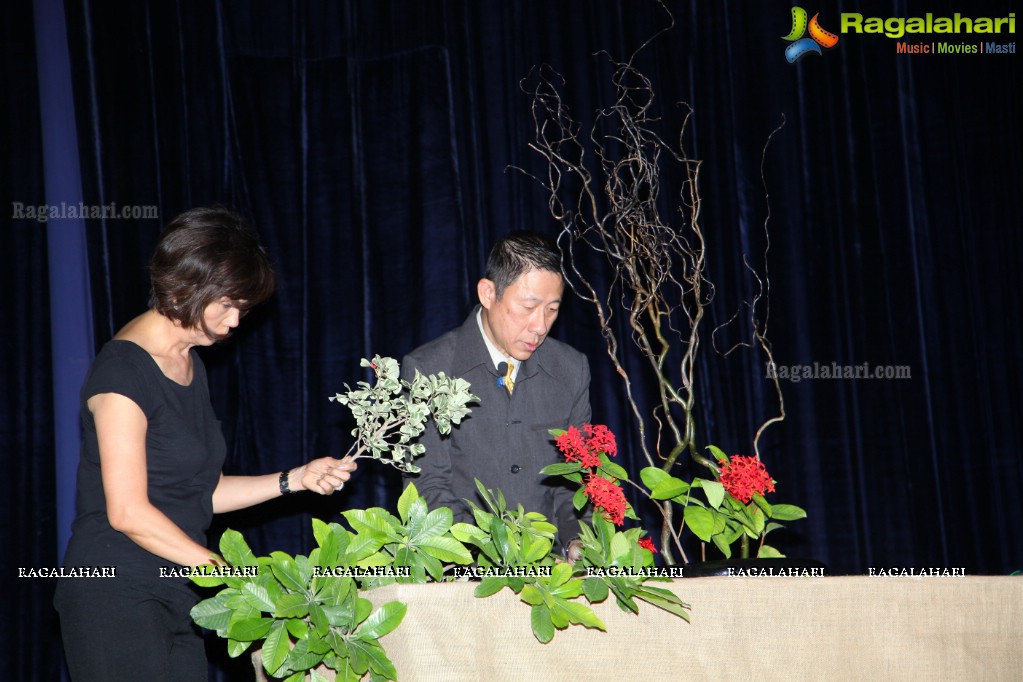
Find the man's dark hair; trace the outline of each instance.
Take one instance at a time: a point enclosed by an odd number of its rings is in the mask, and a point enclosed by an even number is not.
[[[212,338],[219,338],[205,325],[204,312],[207,306],[223,297],[239,303],[243,313],[269,297],[276,288],[276,277],[267,254],[256,234],[242,217],[225,208],[194,208],[179,215],[168,224],[162,234],[150,263],[151,289],[149,303],[151,308],[188,328],[200,327]]]
[[[561,253],[556,244],[550,237],[536,232],[518,231],[510,234],[497,243],[492,249],[488,257],[485,277],[494,282],[496,297],[500,299],[505,290],[522,275],[532,270],[548,271],[561,276]]]

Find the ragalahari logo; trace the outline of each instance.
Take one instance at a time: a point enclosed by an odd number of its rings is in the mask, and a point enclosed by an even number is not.
[[[791,43],[785,50],[785,56],[789,63],[794,63],[804,56],[811,53],[822,54],[821,47],[832,48],[838,43],[838,36],[822,28],[818,22],[819,13],[815,15],[807,22],[807,11],[797,5],[791,8],[792,18],[792,27],[790,33],[782,38]],[[810,37],[803,37],[808,32]]]

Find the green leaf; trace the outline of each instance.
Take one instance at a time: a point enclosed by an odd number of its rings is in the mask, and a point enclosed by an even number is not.
[[[241,641],[253,641],[261,639],[266,636],[275,620],[268,618],[248,618],[231,623],[227,631],[229,638]]]
[[[723,535],[717,534],[711,537],[714,544],[722,553],[726,559],[731,558],[731,551],[729,542]]]
[[[283,622],[277,620],[271,627],[262,646],[262,661],[264,669],[272,675],[276,675],[286,659],[290,651],[290,642]]]
[[[285,622],[285,626],[291,636],[292,636],[297,640],[303,641],[309,639],[309,627],[305,621],[297,618],[289,618],[283,622]]]
[[[806,518],[807,515],[805,510],[797,506],[788,504],[773,504],[771,518],[781,521],[791,521]]]
[[[232,611],[216,597],[202,600],[191,609],[190,614],[194,622],[202,627],[219,631],[227,628],[231,617]]]
[[[753,501],[757,507],[759,507],[768,517],[772,517],[772,508],[771,504],[766,501],[761,495],[755,494],[753,496]]]
[[[422,519],[417,522],[410,524],[408,532],[410,543],[417,544],[426,538],[445,534],[452,525],[453,517],[451,509],[447,507],[441,507],[427,513]]]
[[[418,492],[414,484],[410,482],[400,496],[397,503],[397,510],[402,521],[407,523],[409,518],[408,516],[409,510],[413,502],[419,498]]]
[[[557,476],[581,472],[583,469],[580,464],[572,462],[565,462],[563,463],[557,463],[546,466],[541,469],[540,474],[547,476]]]
[[[590,603],[597,603],[602,602],[608,597],[609,591],[607,583],[604,579],[597,577],[583,579],[582,584],[583,593]]]
[[[461,542],[469,542],[473,543],[484,542],[489,539],[489,535],[485,531],[474,525],[466,523],[456,523],[449,530],[452,536]]]
[[[574,601],[559,601],[558,605],[565,609],[569,614],[572,622],[581,624],[589,628],[595,628],[606,632],[606,626],[587,605]]]
[[[371,670],[381,676],[389,680],[397,679],[397,673],[394,666],[378,643],[356,640],[352,642],[353,648],[358,648],[362,650]]]
[[[609,557],[613,561],[620,562],[625,561],[627,564],[627,559],[631,552],[632,548],[636,546],[635,541],[630,541],[627,536],[623,533],[616,532],[612,538]]]
[[[657,467],[651,466],[643,468],[640,472],[640,477],[643,483],[647,488],[652,489],[659,483],[671,477],[667,472]]]
[[[554,637],[555,629],[551,617],[549,608],[543,603],[532,605],[530,618],[532,631],[537,640],[541,643],[545,644],[551,641]]]
[[[489,576],[482,579],[474,590],[474,596],[478,598],[482,598],[490,596],[498,592],[507,585],[507,578],[499,576]]]
[[[671,476],[657,483],[651,490],[650,497],[656,500],[672,499],[687,492],[690,486],[686,482]]]
[[[236,658],[243,654],[251,645],[252,641],[240,641],[228,638],[228,653],[231,658]]]
[[[328,535],[332,535],[333,533],[328,524],[321,520],[313,517],[312,522],[313,534],[318,546],[322,547]]]
[[[707,447],[718,462],[728,462],[729,460],[728,456],[719,448],[713,445],[708,445]]]
[[[624,468],[608,459],[607,455],[603,454],[600,456],[601,461],[600,470],[613,477],[620,480],[629,480],[628,473]]]
[[[304,671],[305,671],[319,664],[324,658],[324,653],[317,653],[310,650],[308,640],[304,639],[298,641],[289,653],[284,665],[291,670],[295,670],[299,681],[303,681],[305,677]]]
[[[192,582],[201,587],[216,587],[225,584],[224,577],[217,575],[206,575],[199,572],[204,571],[215,572],[216,567],[210,564],[203,564],[196,567],[199,570],[190,572],[189,578]]]
[[[587,503],[589,498],[586,494],[585,489],[581,487],[577,489],[573,496],[572,504],[575,510],[581,510]]]
[[[234,530],[228,529],[223,534],[220,540],[219,547],[221,555],[227,562],[233,566],[258,566],[257,561],[255,556],[240,533]]]
[[[252,583],[245,583],[241,589],[241,593],[252,607],[268,613],[273,613],[275,609],[275,605],[271,599],[266,588],[260,585]]]
[[[703,489],[710,505],[715,509],[719,508],[723,502],[725,493],[723,485],[717,481],[703,479],[699,479],[700,485]]]
[[[305,592],[309,587],[306,582],[302,579],[300,570],[294,559],[284,552],[277,551],[271,553],[271,570],[278,581],[287,589],[297,592]]]
[[[472,555],[463,545],[453,538],[440,536],[422,537],[418,542],[419,549],[424,553],[444,562],[453,562],[461,564],[468,564],[472,562]]]
[[[370,615],[357,631],[360,638],[379,638],[389,633],[399,626],[406,614],[407,604],[397,601],[393,601],[385,604]]]
[[[538,588],[533,585],[524,585],[519,593],[520,599],[525,602],[532,605],[543,603],[543,593]]]
[[[338,562],[340,551],[340,545],[338,536],[334,533],[328,531],[319,544],[317,557],[315,565],[324,568],[328,568],[336,566]]]
[[[687,621],[691,620],[688,610],[688,605],[684,603],[675,595],[669,591],[650,587],[644,586],[637,589],[635,593],[636,598],[643,600],[657,607],[682,618]]]
[[[697,537],[706,542],[711,541],[711,536],[714,526],[714,519],[712,513],[705,508],[694,506],[687,506],[684,510],[684,518],[686,523]]]
[[[571,579],[573,571],[572,566],[566,563],[557,563],[552,569],[549,584],[550,588],[555,588],[565,584]]]
[[[785,555],[772,546],[764,544],[766,545],[761,546],[757,555],[758,558],[783,558]]]
[[[353,509],[341,513],[357,533],[379,534],[397,542],[400,539],[395,530],[384,515],[378,513],[373,509]]]
[[[303,618],[308,614],[309,604],[307,597],[301,594],[284,594],[277,600],[272,612],[276,618]]]

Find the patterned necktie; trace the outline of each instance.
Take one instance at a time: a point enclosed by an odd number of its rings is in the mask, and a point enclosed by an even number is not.
[[[506,373],[504,377],[504,384],[510,396],[514,390],[514,381],[512,377],[513,375],[514,367],[515,367],[513,363],[509,362],[507,365],[507,369]]]

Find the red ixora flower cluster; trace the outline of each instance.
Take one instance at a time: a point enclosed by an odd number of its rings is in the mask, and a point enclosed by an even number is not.
[[[583,467],[592,468],[600,465],[599,454],[604,453],[612,457],[617,455],[617,447],[614,434],[604,425],[598,425],[584,424],[582,433],[578,428],[572,426],[563,434],[555,439],[557,446],[568,462],[577,462]]]
[[[720,481],[727,492],[742,503],[747,504],[752,500],[754,494],[763,496],[767,492],[775,492],[774,482],[761,461],[756,457],[733,455],[728,462],[722,462]]]
[[[644,537],[639,540],[638,543],[639,546],[650,551],[655,554],[659,552],[658,551],[651,537]]]
[[[616,525],[622,525],[627,504],[624,493],[618,485],[607,479],[591,473],[587,478],[585,492],[595,506],[601,509],[609,520]]]

